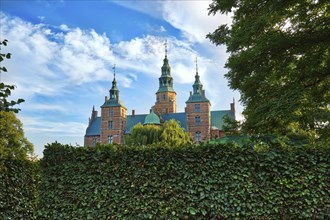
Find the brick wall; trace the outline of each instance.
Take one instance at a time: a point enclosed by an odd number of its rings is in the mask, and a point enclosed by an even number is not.
[[[100,136],[85,136],[84,139],[84,146],[86,146],[90,147],[94,146],[94,142],[95,144],[99,142],[100,142]]]
[[[156,102],[154,106],[152,107],[155,113],[159,115],[161,114],[172,113],[176,113],[176,93],[174,92],[167,92],[165,93],[157,93],[156,96]],[[164,96],[165,94],[165,98]]]
[[[101,130],[100,141],[103,143],[108,143],[108,136],[112,136],[112,142],[115,143],[121,144],[123,141],[123,136],[126,124],[126,109],[122,107],[118,106],[114,107],[105,107],[101,108]],[[112,124],[112,128],[109,128],[109,122],[110,120]]]
[[[200,139],[201,141],[205,141],[210,139],[210,125],[211,121],[210,116],[210,103],[208,102],[203,102],[201,103],[187,103],[185,110],[187,119],[187,125],[188,131],[191,135],[192,136],[194,141],[196,141],[196,132],[200,132]],[[200,117],[199,124],[196,124],[196,117]],[[196,111],[196,104],[199,104],[199,111]]]

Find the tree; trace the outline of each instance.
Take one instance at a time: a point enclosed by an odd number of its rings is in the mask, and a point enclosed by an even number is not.
[[[32,156],[33,152],[33,146],[24,136],[24,132],[22,126],[22,124],[18,118],[17,120],[15,113],[11,111],[7,112],[2,110],[0,113],[0,156],[6,156],[18,158],[27,158],[28,154]]]
[[[129,136],[125,136],[125,143],[129,145],[149,145],[151,144],[160,142],[161,129],[159,126],[153,125],[148,125],[144,126],[140,123],[138,123],[131,129],[131,133]]]
[[[226,114],[223,118],[223,123],[224,121],[223,128],[222,126],[224,132],[227,134],[232,135],[239,135],[240,131],[240,126],[241,128],[240,122],[230,117]]]
[[[167,121],[163,124],[161,138],[163,145],[167,146],[171,146],[173,147],[178,146],[182,146],[193,143],[191,137],[189,133],[184,131],[183,129],[177,121],[173,119],[172,119],[168,121]]]
[[[210,14],[220,13],[224,14],[233,13],[233,22],[231,26],[221,25],[214,32],[207,35],[210,40],[217,45],[225,44],[230,55],[225,65],[229,70],[226,76],[232,89],[239,90],[241,94],[241,101],[245,107],[244,113],[246,120],[242,128],[247,132],[265,133],[265,132],[282,134],[300,132],[308,134],[314,137],[329,138],[330,100],[330,12],[330,6],[327,0],[252,0],[248,1],[240,0],[214,0],[210,5],[209,10]]]
[[[14,85],[7,85],[0,81],[0,112],[1,110],[8,111],[13,111],[16,113],[21,109],[15,108],[12,107],[25,101],[23,99],[19,99],[16,101],[12,100],[10,101],[6,99],[11,95],[12,90],[16,89]],[[11,54],[9,53],[0,53],[0,63],[5,59],[9,59],[11,58]],[[0,74],[3,72],[7,72],[7,68],[1,65],[0,66]],[[8,40],[7,41],[6,39],[1,42],[0,43],[0,51],[2,45],[7,46]]]
[[[190,136],[187,132],[185,132],[178,122],[172,119],[166,122],[161,126],[153,125],[146,125],[144,126],[140,123],[136,124],[131,130],[131,134],[125,137],[125,143],[129,145],[147,145],[154,144],[158,143],[164,146],[181,146],[192,143]]]

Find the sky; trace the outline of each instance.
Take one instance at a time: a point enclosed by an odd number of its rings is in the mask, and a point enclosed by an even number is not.
[[[193,84],[196,71],[195,59],[198,58],[198,71],[208,99],[211,101],[211,110],[230,110],[230,104],[235,98],[237,119],[243,119],[241,114],[243,107],[239,104],[240,94],[228,88],[228,80],[223,76],[229,71],[223,67],[228,57],[225,46],[215,46],[205,36],[212,32],[221,24],[231,24],[231,15],[208,15],[208,7],[211,1],[203,0],[151,1],[111,1],[63,0],[11,1],[1,0],[0,5],[0,40],[9,39],[8,47],[1,47],[1,53],[11,53],[13,57],[0,63],[8,69],[8,73],[1,73],[1,81],[7,84],[15,84],[16,88],[10,99],[22,98],[26,101],[18,106],[21,110],[17,116],[22,121],[25,135],[34,145],[36,155],[41,157],[45,144],[57,141],[64,144],[83,145],[83,139],[93,106],[100,112],[100,107],[104,102],[104,97],[108,96],[113,78],[113,65],[116,64],[116,78],[121,100],[127,109],[129,115],[133,109],[138,114],[146,114],[155,103],[162,63],[165,55],[164,41],[167,41],[168,57],[175,90],[177,94],[177,112],[183,112]]]

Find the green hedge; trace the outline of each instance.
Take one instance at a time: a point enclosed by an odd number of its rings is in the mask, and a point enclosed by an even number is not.
[[[0,156],[0,219],[35,219],[36,215],[37,206],[38,198],[38,184],[39,180],[38,173],[38,164],[34,162],[24,159],[19,159],[4,157]]]
[[[77,148],[56,144],[48,145],[44,153],[44,157],[41,162],[42,178],[38,215],[38,219],[218,219],[249,218],[256,219],[330,219],[330,149],[300,149],[289,151],[276,146],[271,146],[269,150],[256,152],[248,145],[240,148],[230,145],[203,145],[176,149],[156,148],[103,147],[95,148]]]

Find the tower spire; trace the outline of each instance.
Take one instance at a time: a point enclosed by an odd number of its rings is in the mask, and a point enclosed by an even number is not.
[[[116,64],[114,62],[113,67],[114,81],[116,76],[115,67],[116,69]]]
[[[196,67],[196,73],[198,76],[198,64],[197,55],[195,59]]]
[[[114,63],[113,67],[113,71],[114,77],[112,83],[112,87],[109,92],[110,92],[110,99],[118,99],[119,97],[119,91],[117,87],[116,78],[115,79],[116,75],[116,74],[115,70],[116,66]]]
[[[167,41],[166,39],[164,44],[165,52],[165,57],[167,57]]]

